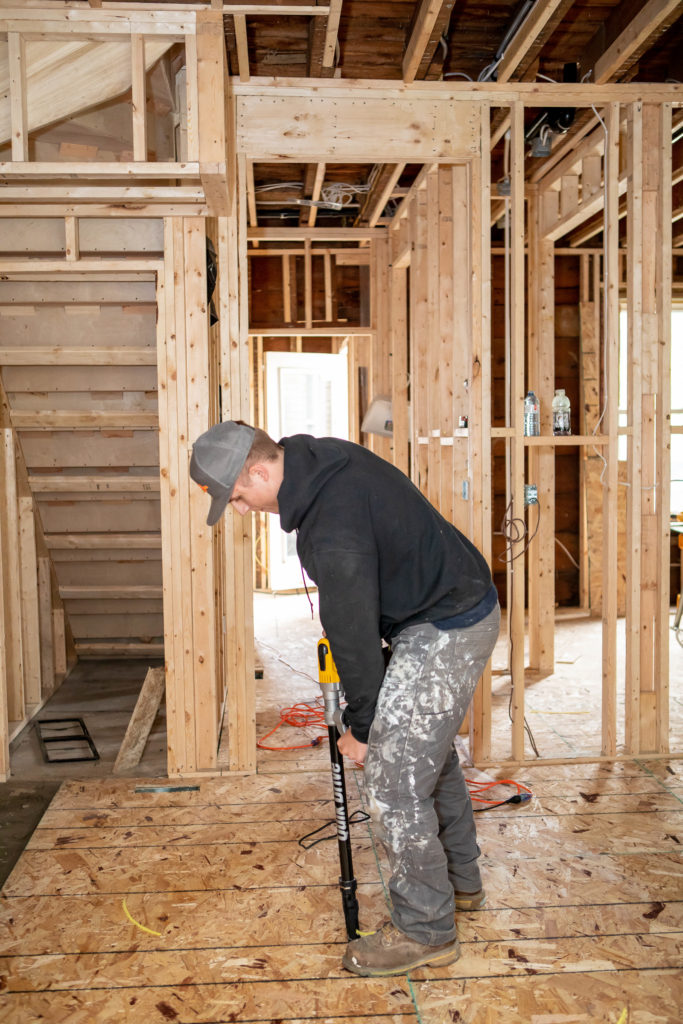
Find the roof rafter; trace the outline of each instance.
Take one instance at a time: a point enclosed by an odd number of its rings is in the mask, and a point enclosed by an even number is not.
[[[607,21],[594,35],[586,49],[582,68],[583,74],[592,71],[591,81],[601,85],[611,80],[619,72],[624,72],[637,60],[644,47],[651,42],[653,36],[662,34],[683,12],[683,0],[648,0],[644,3],[640,0],[627,0],[617,6]]]
[[[450,18],[456,0],[422,0],[417,12],[405,50],[402,67],[402,76],[405,83],[411,82],[418,78],[424,78],[442,34]]]

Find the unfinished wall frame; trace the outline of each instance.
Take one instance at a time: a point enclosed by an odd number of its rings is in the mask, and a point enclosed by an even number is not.
[[[191,440],[220,417],[250,417],[249,341],[247,239],[262,245],[278,234],[247,226],[251,167],[255,161],[421,163],[424,167],[389,227],[349,230],[344,240],[368,241],[373,300],[367,340],[353,339],[368,367],[369,397],[388,392],[394,401],[395,439],[372,442],[378,452],[408,470],[427,495],[492,558],[491,441],[504,439],[513,516],[524,519],[524,482],[542,476],[543,527],[532,550],[512,541],[508,592],[512,693],[509,761],[524,762],[526,565],[535,579],[529,593],[530,670],[552,672],[554,593],[552,459],[559,443],[599,450],[605,456],[604,521],[615,515],[617,487],[617,408],[619,196],[627,196],[631,252],[628,273],[634,401],[645,410],[655,395],[653,416],[629,439],[633,478],[628,518],[633,554],[627,628],[636,634],[630,643],[626,746],[630,755],[668,751],[665,573],[668,427],[666,383],[670,273],[670,106],[682,104],[676,85],[410,82],[340,82],[333,79],[250,79],[239,21],[240,81],[226,76],[222,9],[173,12],[19,8],[3,11],[0,28],[10,36],[13,68],[10,114],[11,160],[1,165],[0,217],[66,217],[63,259],[13,261],[14,269],[39,275],[129,273],[134,264],[83,261],[77,217],[165,217],[163,257],[154,267],[160,439],[160,491],[170,774],[255,769],[250,524],[230,515],[213,533],[205,526],[206,498],[190,484],[188,469]],[[67,162],[50,167],[29,160],[35,104],[26,101],[32,36],[109,41],[114,31],[127,46],[126,69],[133,91],[133,160],[115,165]],[[605,325],[600,433],[586,432],[569,439],[552,438],[544,420],[541,438],[524,438],[521,403],[532,374],[547,414],[553,374],[552,285],[554,243],[604,208],[603,323],[592,309],[594,327]],[[490,108],[509,110],[511,163],[511,345],[508,419],[503,427],[491,427]],[[146,62],[159,38],[184,41],[187,60],[187,159],[160,166],[145,152],[144,77]],[[525,197],[524,109],[538,105],[600,109],[609,140],[595,132],[579,151],[536,179]],[[601,757],[619,757],[616,692],[616,552],[608,533],[603,569],[603,708]],[[25,679],[21,630],[0,629],[2,704],[29,706],[25,694],[36,695],[34,665]],[[22,562],[32,563],[28,494],[19,491],[6,516],[0,555],[5,572],[15,537]],[[31,577],[19,594],[3,587],[1,625],[18,605],[35,621],[35,600],[47,642],[45,566],[37,554],[35,589]],[[472,757],[481,765],[491,758],[491,684],[487,675],[475,698],[470,724]],[[219,255],[219,329],[211,334],[206,315],[205,240],[209,230]],[[299,230],[306,266],[302,337],[314,333],[310,270],[314,226]],[[339,16],[338,2],[329,7],[323,62],[329,70]],[[619,124],[628,115],[629,170],[619,168]],[[12,467],[12,427],[3,422],[3,473]],[[217,753],[222,709],[228,726],[225,759]],[[7,729],[1,726],[0,772],[7,767]],[[36,365],[49,364],[55,353],[34,351]],[[214,116],[218,96],[225,99],[224,118]],[[532,273],[525,275],[526,244],[531,251]],[[465,238],[469,261],[455,259]]]

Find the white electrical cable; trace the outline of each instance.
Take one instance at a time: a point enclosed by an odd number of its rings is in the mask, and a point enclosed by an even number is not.
[[[576,569],[580,571],[580,566],[576,561],[563,543],[555,536],[555,542],[560,546]]]
[[[284,182],[267,184],[256,186],[255,185],[254,192],[259,192],[272,191],[289,188],[303,189],[303,183],[295,181],[291,181],[289,182]]]
[[[355,195],[368,193],[372,186],[371,181],[366,185],[353,185],[340,182],[335,182],[323,187],[321,191],[321,197],[324,202],[334,204],[348,205],[352,202]]]

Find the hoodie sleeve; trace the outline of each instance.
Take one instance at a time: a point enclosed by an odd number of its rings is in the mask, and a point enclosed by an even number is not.
[[[315,554],[315,577],[319,591],[321,624],[330,640],[332,651],[346,699],[345,718],[353,735],[359,741],[366,744],[385,670],[379,625],[380,616],[378,574],[376,553],[342,550],[324,550]]]

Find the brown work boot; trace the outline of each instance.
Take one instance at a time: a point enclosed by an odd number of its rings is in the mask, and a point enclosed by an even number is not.
[[[455,904],[456,911],[477,911],[483,909],[487,899],[485,891],[482,887],[478,891],[470,893],[454,890]]]
[[[426,945],[415,940],[400,931],[390,922],[386,922],[376,933],[349,942],[342,963],[347,970],[359,975],[375,977],[403,974],[415,968],[426,965],[443,966],[450,964],[460,957],[460,949],[457,937],[447,943],[440,945]]]

